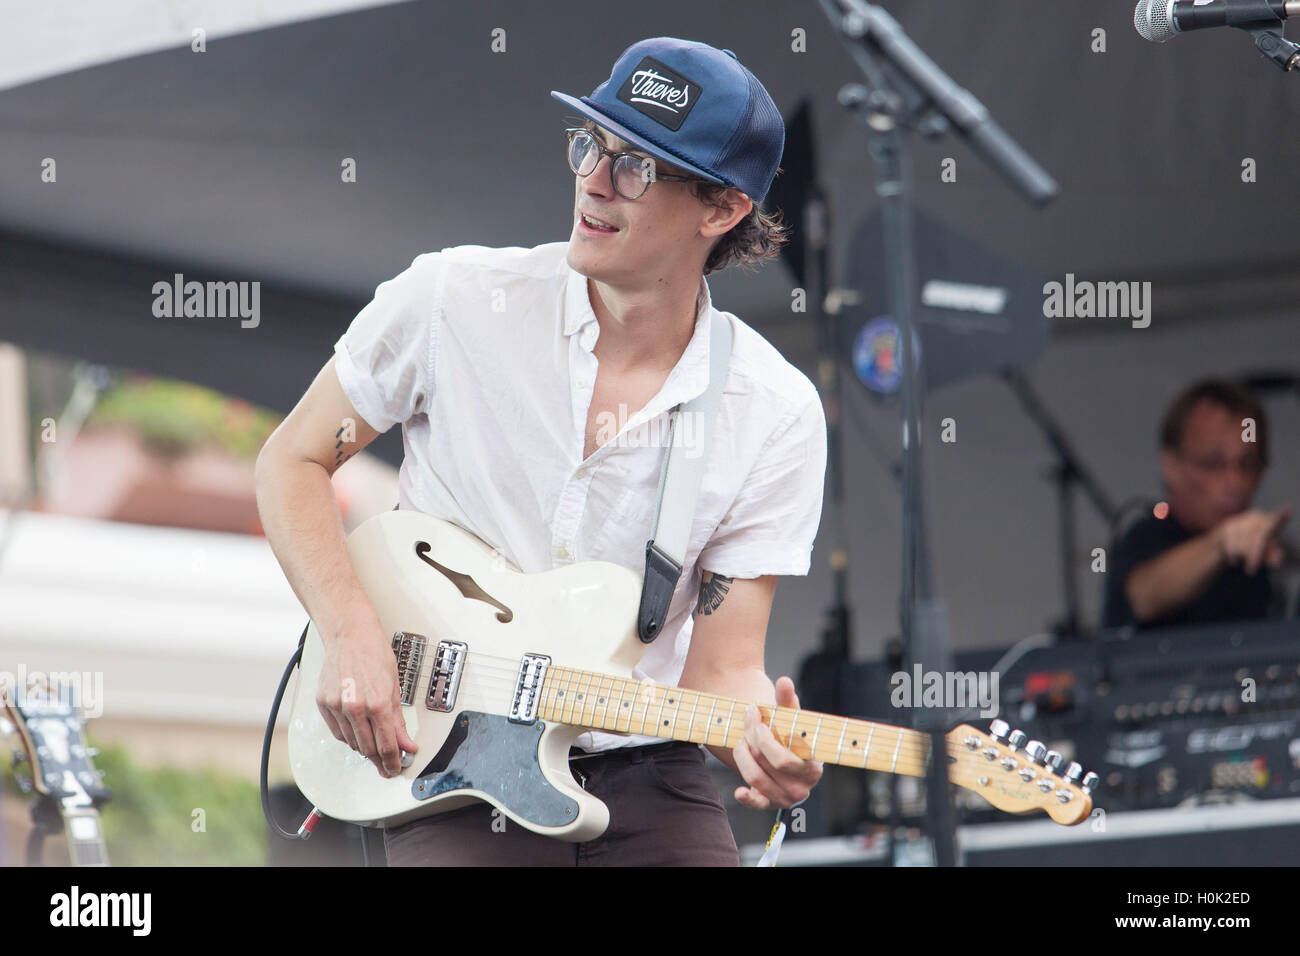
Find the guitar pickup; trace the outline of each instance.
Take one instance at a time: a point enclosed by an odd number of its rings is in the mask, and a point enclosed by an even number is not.
[[[551,659],[544,655],[525,653],[521,661],[521,665],[515,688],[509,719],[513,723],[530,724],[536,721],[540,694]]]
[[[426,706],[431,710],[442,712],[450,712],[454,706],[457,692],[467,655],[467,645],[461,641],[438,641],[426,702]]]
[[[398,631],[393,634],[392,647],[397,660],[398,679],[402,705],[409,707],[413,702],[427,638],[419,634]]]

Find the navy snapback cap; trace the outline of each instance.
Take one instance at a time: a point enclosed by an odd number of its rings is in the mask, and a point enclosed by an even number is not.
[[[741,190],[757,205],[765,198],[782,159],[785,136],[783,119],[765,88],[729,49],[720,50],[701,42],[663,37],[641,40],[622,52],[609,77],[588,96],[578,98],[553,90],[551,95],[634,147],[711,182]]]

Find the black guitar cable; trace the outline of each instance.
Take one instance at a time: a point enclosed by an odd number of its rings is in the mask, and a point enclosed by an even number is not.
[[[272,830],[285,839],[294,840],[303,840],[310,837],[312,831],[304,825],[296,833],[284,829],[273,817],[269,803],[268,776],[269,757],[273,734],[281,702],[293,670],[300,662],[309,623],[304,628],[297,647],[284,672],[273,702],[264,737],[260,768],[260,792],[262,808],[266,819]]]

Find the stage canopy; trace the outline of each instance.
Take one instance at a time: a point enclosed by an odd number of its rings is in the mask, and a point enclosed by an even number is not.
[[[605,78],[617,54],[636,39],[668,33],[732,49],[764,82],[787,118],[806,99],[814,109],[817,147],[841,259],[855,226],[876,208],[873,173],[862,128],[836,105],[836,92],[861,77],[814,2],[609,2],[315,3],[300,0],[261,30],[260,4],[137,4],[133,29],[119,30],[63,1],[27,21],[28,37],[8,27],[5,48],[29,53],[1,77],[0,123],[0,341],[191,380],[287,411],[329,355],[330,345],[377,286],[422,252],[459,244],[532,245],[569,237],[574,183],[560,151],[566,111],[548,95],[553,88],[581,96]],[[1155,322],[1233,318],[1283,309],[1300,291],[1294,212],[1300,205],[1300,77],[1276,70],[1235,30],[1208,30],[1154,46],[1135,34],[1131,0],[1046,5],[1039,0],[885,2],[929,55],[975,95],[1063,187],[1059,200],[1043,212],[1026,206],[958,140],[915,143],[916,204],[928,215],[1042,276],[1154,282]],[[756,273],[732,271],[711,279],[715,298],[809,369],[815,340],[807,316],[790,311],[792,274],[774,263]],[[157,319],[152,288],[180,273],[188,279],[261,283],[261,322],[243,329],[237,319]],[[1107,329],[1105,321],[1061,323],[1056,333]],[[401,446],[391,432],[375,449],[396,462]],[[193,30],[207,20],[205,50],[193,50]],[[956,182],[940,178],[944,158],[956,158]],[[355,161],[356,182],[341,181],[347,161]]]

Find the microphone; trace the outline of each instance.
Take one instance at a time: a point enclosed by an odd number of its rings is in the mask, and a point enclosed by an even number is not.
[[[1134,23],[1138,33],[1146,40],[1163,43],[1180,33],[1200,29],[1228,26],[1249,30],[1275,27],[1289,16],[1300,16],[1300,0],[1139,0],[1134,12]]]

